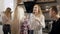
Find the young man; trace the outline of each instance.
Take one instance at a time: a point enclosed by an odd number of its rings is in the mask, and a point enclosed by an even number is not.
[[[52,19],[53,19],[52,28],[51,32],[48,34],[60,34],[60,18],[56,15],[58,15],[58,11],[56,6],[52,6],[50,9],[50,12],[49,13]]]

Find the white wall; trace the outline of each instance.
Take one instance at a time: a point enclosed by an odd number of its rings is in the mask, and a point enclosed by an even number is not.
[[[3,10],[4,10],[4,1],[2,0],[0,0],[0,14],[1,15]],[[0,22],[1,21],[2,21],[1,17],[0,15]]]
[[[13,8],[14,4],[13,5],[14,1],[12,0],[4,0],[4,8],[5,10],[8,6],[9,7],[12,9],[13,12],[14,8],[13,10],[14,6]]]
[[[13,10],[11,11],[14,11],[14,9],[16,6],[16,0],[0,0],[0,14],[1,16],[2,14],[2,12],[5,11],[6,8],[9,7]],[[0,16],[0,22],[1,20],[2,22],[2,17]]]

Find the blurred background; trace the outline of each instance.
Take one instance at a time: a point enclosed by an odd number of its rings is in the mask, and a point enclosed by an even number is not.
[[[60,17],[60,0],[0,0],[0,32],[1,34],[4,34],[2,33],[2,15],[3,15],[3,13],[7,7],[10,7],[12,9],[11,12],[12,12],[12,15],[13,14],[16,7],[16,5],[19,5],[23,7],[26,13],[27,12],[27,13],[32,13],[32,9],[33,9],[33,7],[35,3],[40,4],[42,10],[45,17],[46,26],[45,29],[43,29],[44,34],[47,34],[51,30],[51,27],[52,27],[52,19],[50,18],[50,16],[49,16],[49,8],[50,8],[50,6],[57,6],[57,9],[58,9],[59,13],[58,15]],[[12,16],[13,16],[13,15]]]

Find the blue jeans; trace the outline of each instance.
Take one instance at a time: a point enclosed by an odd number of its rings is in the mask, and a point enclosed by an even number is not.
[[[3,33],[6,34],[10,33],[11,34],[11,28],[9,24],[4,24],[3,27]]]
[[[34,30],[28,30],[28,34],[34,34]]]

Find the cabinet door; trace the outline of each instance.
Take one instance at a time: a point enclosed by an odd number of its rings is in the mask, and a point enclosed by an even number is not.
[[[44,0],[35,0],[38,2],[44,2]]]
[[[53,2],[57,0],[36,0],[34,1],[41,2]]]
[[[54,0],[48,0],[51,1],[56,1]]]
[[[35,1],[33,0],[17,0],[17,3],[21,3],[29,1]]]

